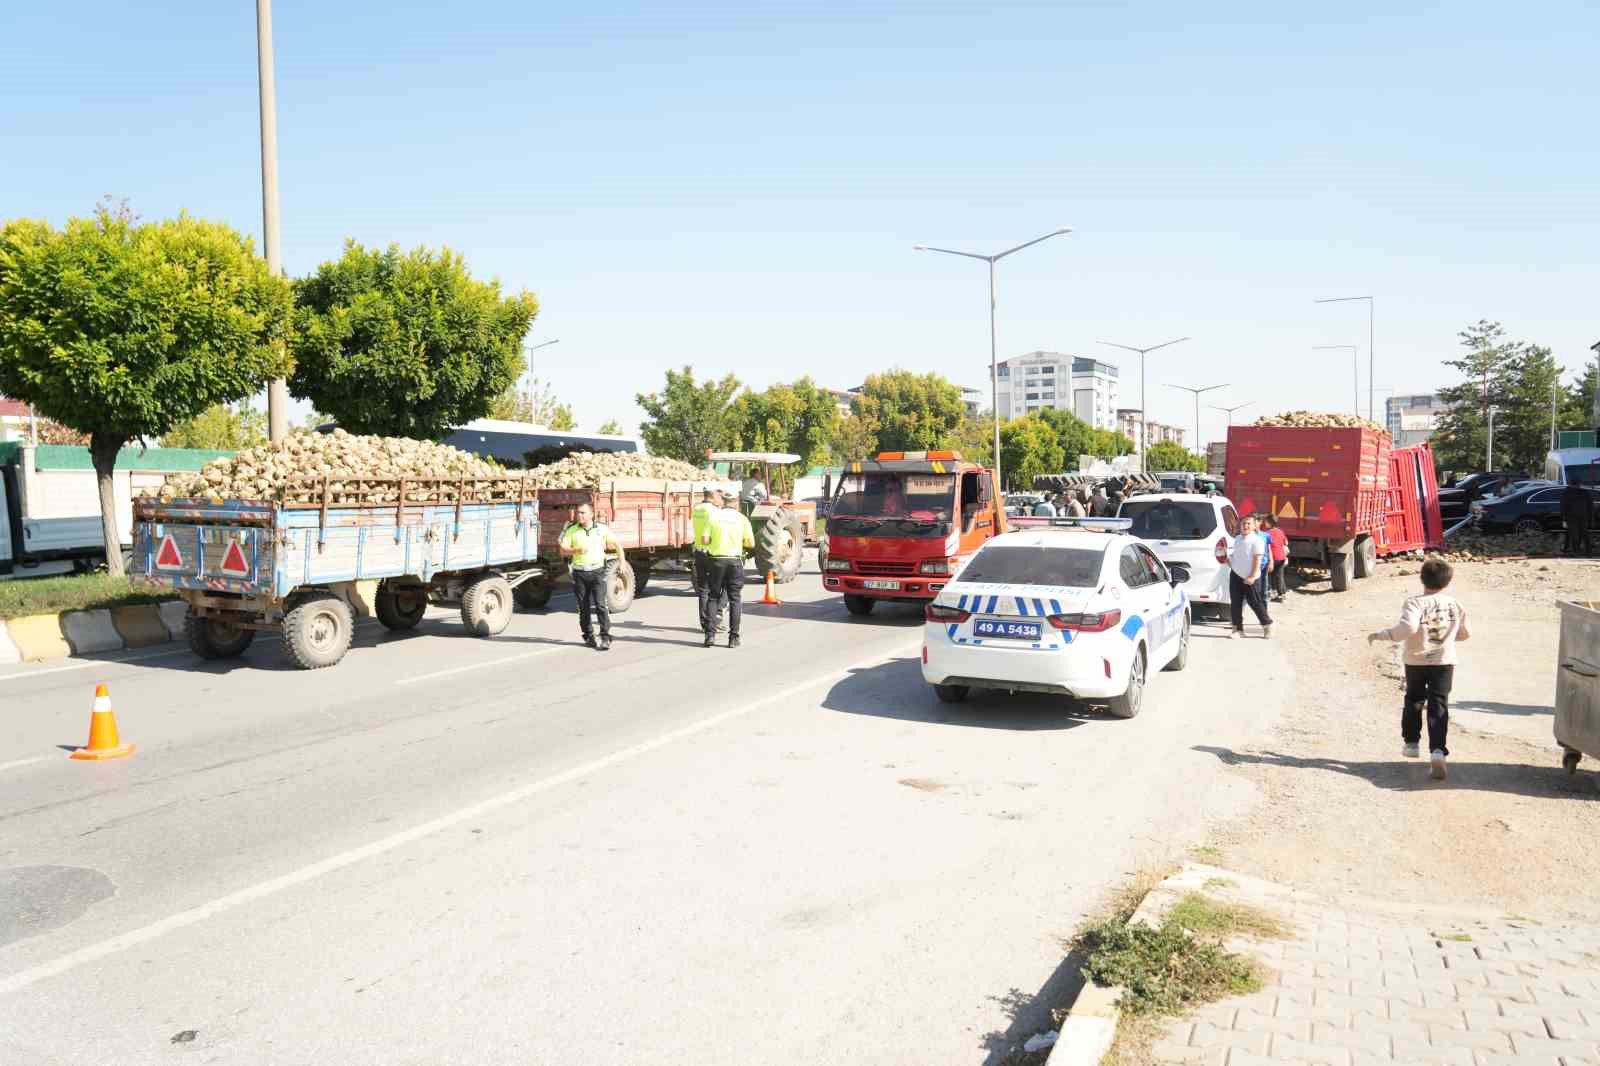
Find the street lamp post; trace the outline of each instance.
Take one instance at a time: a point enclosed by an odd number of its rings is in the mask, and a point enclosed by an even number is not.
[[[914,246],[914,250],[923,250],[955,255],[984,261],[988,264],[990,329],[991,337],[991,397],[993,421],[993,465],[997,492],[1002,489],[1000,431],[1000,416],[998,402],[997,348],[995,317],[996,306],[995,289],[995,266],[996,262],[1016,252],[1053,237],[1071,232],[1070,228],[1063,227],[1024,243],[995,254],[989,255],[929,246],[921,244]]]
[[[1369,388],[1375,381],[1375,361],[1374,340],[1375,336],[1374,315],[1374,297],[1364,296],[1317,299],[1315,303],[1325,303],[1367,301],[1369,306]],[[1375,421],[1375,391],[1369,390],[1369,421]],[[1359,415],[1359,405],[1355,414]]]
[[[533,406],[533,397],[534,383],[537,379],[532,373],[532,359],[526,359],[526,370],[528,374],[528,381],[526,391],[527,402],[531,413]],[[538,349],[559,343],[559,338],[524,347],[524,351],[528,353]]]
[[[1203,393],[1222,388],[1228,387],[1226,383],[1224,384],[1198,388],[1168,383],[1168,387],[1172,387],[1191,392],[1194,396],[1195,402],[1195,448],[1200,449],[1200,397]]]
[[[1353,380],[1353,414],[1359,418],[1359,382],[1358,353],[1359,349],[1357,345],[1322,345],[1313,346],[1313,350],[1348,350],[1352,352]],[[1369,405],[1369,420],[1370,418],[1370,403]]]
[[[1148,473],[1148,461],[1146,455],[1148,448],[1148,423],[1146,407],[1145,357],[1147,353],[1178,343],[1189,340],[1189,337],[1182,337],[1147,348],[1140,348],[1112,342],[1098,341],[1104,345],[1135,352],[1140,355],[1140,374],[1141,382],[1140,405],[1140,437],[1139,446],[1141,458],[1141,472]]]
[[[1494,418],[1498,411],[1498,405],[1490,405],[1487,410],[1487,434],[1485,471],[1490,472],[1494,471],[1493,458],[1494,426]]]
[[[272,45],[271,0],[256,0],[261,161],[264,253],[270,274],[276,277],[283,274],[280,237],[274,66]],[[268,385],[268,403],[269,441],[282,441],[287,436],[289,399],[286,379],[275,378]]]
[[[1231,428],[1232,422],[1233,412],[1252,405],[1255,401],[1247,401],[1246,403],[1230,406],[1207,405],[1209,409],[1217,410],[1227,413],[1228,417],[1228,424]]]

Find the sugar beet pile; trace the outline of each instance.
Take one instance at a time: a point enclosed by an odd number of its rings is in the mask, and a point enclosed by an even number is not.
[[[1325,413],[1305,411],[1294,411],[1258,418],[1254,424],[1258,426],[1300,428],[1364,428],[1387,434],[1387,428],[1357,416],[1332,413]]]

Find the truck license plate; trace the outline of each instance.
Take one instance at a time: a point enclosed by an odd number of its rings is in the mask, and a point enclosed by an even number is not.
[[[978,637],[993,637],[1036,641],[1040,640],[1041,630],[1039,623],[1011,621],[1000,619],[977,619],[974,625],[974,635]]]
[[[898,590],[900,587],[900,582],[896,580],[882,579],[867,579],[862,582],[864,588],[876,590]]]

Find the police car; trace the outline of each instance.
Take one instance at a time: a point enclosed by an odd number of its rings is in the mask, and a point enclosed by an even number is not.
[[[974,688],[1055,693],[1107,704],[1110,714],[1127,719],[1139,714],[1148,673],[1159,669],[1182,670],[1187,662],[1192,610],[1181,584],[1190,576],[1183,565],[1166,566],[1145,543],[1127,533],[1128,519],[1054,519],[1049,526],[1004,534],[989,541],[926,608],[922,673],[943,702],[959,702]]]

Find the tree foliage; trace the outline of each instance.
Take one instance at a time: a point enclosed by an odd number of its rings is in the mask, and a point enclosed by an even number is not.
[[[266,413],[258,410],[247,402],[234,407],[224,404],[213,405],[193,418],[179,424],[160,438],[163,447],[226,450],[236,451],[266,443],[268,439],[268,421]]]
[[[878,450],[923,450],[940,448],[955,433],[965,415],[966,408],[959,388],[940,375],[894,369],[867,377],[853,405],[854,411],[878,425]]]
[[[876,454],[879,428],[875,420],[856,412],[838,418],[830,445],[830,457],[833,464],[838,465],[871,457]]]
[[[680,371],[667,370],[665,387],[660,391],[636,395],[636,401],[647,417],[640,427],[640,437],[651,453],[694,463],[703,463],[707,450],[729,450],[740,432],[733,400],[741,387],[737,378],[730,374],[718,380],[696,384],[692,367],[686,366]]]
[[[747,391],[734,401],[735,446],[741,450],[787,452],[800,455],[802,470],[828,461],[839,418],[838,407],[832,395],[819,387],[807,376],[791,384],[776,384],[759,393]]]
[[[1147,461],[1149,470],[1153,472],[1182,471],[1201,473],[1206,471],[1205,457],[1189,451],[1176,441],[1161,441],[1151,446],[1148,451]]]
[[[15,220],[0,228],[0,390],[30,404],[37,412],[87,435],[99,480],[103,528],[108,546],[119,542],[111,477],[118,450],[133,438],[156,438],[217,403],[237,402],[257,393],[268,380],[289,370],[284,345],[292,317],[290,284],[271,275],[247,239],[226,225],[185,217],[141,225],[127,212],[102,206],[93,218],[74,218],[59,230],[40,220]],[[123,573],[120,551],[109,550],[108,565],[113,574]]]
[[[1495,468],[1540,472],[1551,441],[1551,401],[1555,398],[1559,422],[1563,398],[1560,383],[1560,369],[1548,347],[1508,339],[1500,323],[1482,320],[1458,334],[1464,352],[1443,364],[1459,372],[1460,381],[1438,391],[1446,407],[1431,438],[1440,470],[1480,470],[1486,459],[1488,406],[1497,407],[1494,420]],[[1571,391],[1565,394],[1568,413],[1577,414]],[[1587,427],[1587,417],[1577,424]]]
[[[492,400],[487,417],[498,419],[530,423],[561,431],[575,430],[577,425],[571,406],[558,400],[551,385],[534,377],[526,391],[514,382]]]
[[[1058,435],[1048,422],[1037,416],[1027,416],[1004,423],[1001,428],[1001,473],[1007,488],[1023,489],[1031,487],[1035,475],[1061,472],[1064,468],[1065,453]]]
[[[536,298],[525,292],[502,298],[498,283],[474,281],[461,258],[447,249],[436,253],[426,248],[403,254],[395,245],[380,251],[347,242],[343,256],[297,282],[294,351],[297,363],[290,390],[333,416],[349,432],[438,439],[468,421],[487,415],[494,400],[516,381],[524,367],[520,344],[539,308]]]
[[[1037,415],[1048,423],[1056,433],[1065,452],[1067,465],[1076,469],[1078,456],[1088,455],[1107,460],[1134,452],[1134,443],[1124,435],[1111,430],[1097,429],[1070,411],[1059,409],[1043,409]]]
[[[622,428],[618,420],[613,418],[606,421],[597,429],[597,433],[605,435],[622,435]]]
[[[964,417],[946,443],[951,448],[960,452],[964,459],[988,467],[992,467],[993,453],[993,422],[991,412],[983,412],[975,416]]]

